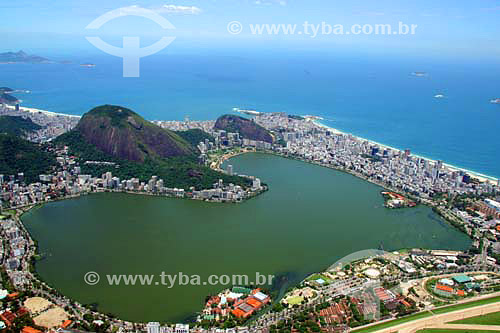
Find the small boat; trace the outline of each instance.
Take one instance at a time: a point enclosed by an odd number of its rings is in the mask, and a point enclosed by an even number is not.
[[[420,77],[425,77],[429,75],[425,72],[424,72],[417,71],[410,74],[413,76]]]
[[[490,100],[490,103],[495,104],[500,104],[500,98],[498,98]]]

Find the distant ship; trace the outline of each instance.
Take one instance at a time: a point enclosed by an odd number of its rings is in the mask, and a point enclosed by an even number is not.
[[[412,76],[420,77],[424,77],[429,75],[425,72],[420,72],[419,71],[411,73]]]
[[[500,104],[500,98],[495,98],[497,99],[492,99],[490,102],[493,104]]]
[[[84,67],[91,68],[96,66],[95,64],[89,63],[84,63],[86,64],[82,64],[79,66]]]
[[[446,97],[442,94],[437,94],[433,97],[436,98],[440,99]]]

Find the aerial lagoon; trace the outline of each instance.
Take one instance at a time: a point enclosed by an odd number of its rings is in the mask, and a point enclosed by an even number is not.
[[[185,286],[177,285],[172,288],[160,285],[138,286],[109,286],[105,274],[175,274],[200,275],[203,280],[212,274],[248,274],[252,280],[256,272],[279,275],[280,287],[285,288],[298,282],[310,273],[324,269],[338,259],[355,251],[382,247],[386,250],[414,247],[466,250],[470,244],[469,238],[452,227],[425,206],[396,210],[385,209],[380,187],[345,173],[302,162],[264,154],[252,153],[238,156],[226,162],[232,164],[235,172],[260,177],[262,181],[270,186],[270,190],[262,195],[240,204],[218,204],[189,200],[116,193],[95,194],[74,199],[46,204],[23,215],[23,221],[39,245],[43,259],[35,266],[43,279],[66,295],[83,303],[97,303],[100,311],[113,313],[123,319],[138,321],[174,321],[187,320],[203,307],[205,296],[220,290],[223,286]],[[84,282],[84,274],[93,270],[101,275],[101,281],[92,287]]]

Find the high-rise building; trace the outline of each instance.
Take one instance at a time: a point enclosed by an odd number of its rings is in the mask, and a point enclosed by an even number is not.
[[[252,187],[255,191],[256,190],[261,188],[261,182],[259,178],[255,178],[253,181]]]
[[[228,165],[227,168],[227,170],[228,174],[232,176],[233,174],[233,167],[232,165]]]
[[[189,333],[190,329],[188,324],[176,324],[175,329],[175,333]]]
[[[149,322],[146,327],[147,331],[147,333],[160,333],[160,323],[158,322]]]
[[[469,174],[464,174],[462,181],[467,184],[469,184],[471,180],[471,178]]]

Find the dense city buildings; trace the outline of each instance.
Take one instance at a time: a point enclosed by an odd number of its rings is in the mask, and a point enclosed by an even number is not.
[[[0,243],[0,258],[3,274],[0,298],[8,304],[21,303],[25,311],[17,312],[6,309],[0,311],[0,324],[12,327],[15,318],[25,315],[32,317],[37,326],[25,329],[65,332],[69,329],[89,330],[98,328],[124,332],[180,333],[189,332],[274,332],[293,328],[338,332],[384,319],[396,318],[427,309],[462,299],[475,299],[485,294],[494,294],[500,285],[498,260],[500,251],[500,210],[498,180],[447,165],[442,161],[435,161],[413,155],[410,150],[402,151],[319,125],[314,117],[290,116],[284,113],[257,113],[252,121],[268,130],[274,138],[274,143],[246,139],[241,134],[214,129],[215,121],[157,121],[161,127],[179,131],[200,129],[212,136],[198,143],[199,162],[230,175],[238,175],[249,178],[251,184],[246,188],[219,180],[208,188],[170,188],[156,175],[145,181],[138,178],[121,179],[109,171],[97,177],[82,172],[82,167],[100,165],[118,167],[117,162],[107,161],[80,160],[70,155],[67,147],[49,146],[58,163],[53,172],[39,175],[37,183],[27,183],[23,173],[0,175],[0,197],[2,205],[0,232],[4,241]],[[340,267],[333,267],[311,275],[280,298],[275,300],[269,292],[247,286],[237,286],[208,297],[195,324],[133,323],[117,319],[70,300],[39,280],[33,268],[33,260],[38,256],[36,246],[18,216],[37,204],[99,192],[122,192],[219,202],[242,202],[268,189],[265,181],[250,175],[241,175],[232,164],[222,165],[228,158],[244,153],[257,151],[297,159],[348,172],[385,188],[386,206],[394,208],[426,204],[474,240],[470,251],[450,251],[415,249],[397,252],[382,252],[364,256]],[[39,112],[24,108],[2,107],[0,114],[28,117],[44,128],[27,138],[37,142],[47,142],[76,125],[78,117]],[[18,299],[17,291],[30,291]]]
[[[41,126],[42,128],[34,133],[30,133],[27,137],[28,140],[36,142],[43,142],[48,141],[70,130],[76,126],[81,117],[80,116],[60,114],[31,108],[20,107],[16,107],[5,104],[0,104],[0,116],[6,115],[11,116],[19,116],[32,119],[31,120],[35,123]]]

